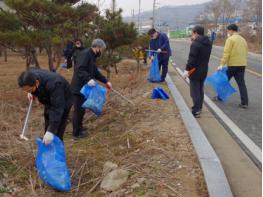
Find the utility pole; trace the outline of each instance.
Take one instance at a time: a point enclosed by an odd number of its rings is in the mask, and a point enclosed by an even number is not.
[[[138,31],[140,34],[140,21],[141,7],[141,0],[139,0],[139,5],[138,18]]]
[[[153,9],[152,22],[152,28],[154,28],[155,20],[155,12],[156,4],[156,0],[154,0],[153,3]]]
[[[116,1],[114,0],[112,0],[112,12],[113,14],[116,10]]]

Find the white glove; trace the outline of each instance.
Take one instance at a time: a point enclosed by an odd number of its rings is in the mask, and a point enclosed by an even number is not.
[[[189,77],[189,72],[186,70],[184,70],[183,75],[184,79],[185,78]]]
[[[54,135],[54,134],[48,131],[47,131],[44,136],[43,139],[43,143],[47,145],[51,143],[53,141]]]
[[[31,100],[34,100],[34,96],[30,93],[27,93],[27,97],[30,103]]]
[[[221,65],[216,69],[218,70],[222,70],[223,68],[223,66]]]
[[[91,79],[92,80],[89,80],[87,84],[89,85],[87,86],[95,86],[96,84],[95,80]]]
[[[111,82],[107,82],[106,85],[106,86],[110,91],[112,89],[112,85]]]
[[[157,52],[160,53],[162,51],[159,47],[159,49],[157,49]]]
[[[154,56],[150,56],[150,60],[153,61],[154,60]]]

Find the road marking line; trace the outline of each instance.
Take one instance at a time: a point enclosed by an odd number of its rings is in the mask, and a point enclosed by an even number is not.
[[[259,73],[254,71],[247,68],[245,69],[252,74],[253,74],[259,77],[262,77],[262,74]]]
[[[263,75],[250,69],[246,68],[246,70],[250,73],[259,77],[263,77],[261,76]],[[212,57],[218,60],[222,60],[220,58],[216,56],[211,54],[211,58]]]
[[[262,152],[260,148],[241,130],[223,111],[205,94],[204,99],[204,100],[206,103],[217,115],[227,126],[235,135],[241,142],[257,160],[261,163],[262,163]],[[175,68],[182,77],[183,73],[181,69],[177,67]],[[189,79],[186,79],[187,83],[189,84]]]

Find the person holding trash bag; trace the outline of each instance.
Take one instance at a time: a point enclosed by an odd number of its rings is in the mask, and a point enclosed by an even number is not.
[[[238,26],[235,24],[230,24],[227,28],[228,36],[224,48],[223,56],[221,60],[220,65],[217,70],[221,70],[224,66],[225,65],[227,65],[228,69],[227,70],[227,75],[229,80],[233,77],[234,77],[238,85],[240,93],[241,101],[241,102],[238,107],[244,108],[244,109],[248,107],[248,95],[244,77],[245,75],[245,69],[247,65],[247,57],[248,49],[246,40],[241,36],[238,33]],[[219,97],[215,97],[215,100],[221,100],[217,98]]]
[[[71,92],[70,85],[66,79],[56,73],[45,70],[33,68],[26,71],[22,72],[18,79],[18,84],[24,91],[28,93],[28,98],[31,99],[37,97],[40,103],[44,105],[45,133],[43,138],[43,142],[47,145],[51,143],[55,135],[59,137],[63,141],[64,132],[66,128],[68,116],[73,102],[73,96]]]
[[[193,116],[197,117],[201,117],[200,116],[202,109],[204,97],[204,82],[208,72],[208,63],[209,61],[212,48],[212,44],[208,37],[204,35],[204,28],[198,25],[193,28],[192,33],[192,38],[191,36],[192,43],[190,49],[188,60],[185,70],[183,74],[184,78],[189,77],[190,81],[190,92],[192,99],[193,103],[192,112]]]
[[[68,43],[65,49],[64,50],[65,63],[67,64],[67,69],[71,68],[73,63],[74,66],[78,63],[77,62],[78,58],[81,52],[81,51],[85,49],[82,45],[83,45],[81,40],[80,39],[76,39],[75,41],[75,45],[73,48],[73,44],[70,40]],[[73,62],[72,61],[73,59]]]
[[[80,55],[78,63],[75,68],[71,84],[72,91],[74,96],[74,102],[73,125],[73,139],[77,140],[86,136],[85,131],[82,125],[83,118],[85,113],[85,109],[81,106],[85,102],[85,98],[80,92],[81,88],[86,84],[90,86],[95,86],[97,80],[105,84],[108,89],[111,89],[112,87],[111,83],[107,81],[107,80],[99,71],[96,65],[96,60],[106,48],[105,42],[101,38],[93,40],[91,48],[83,50]]]
[[[156,51],[158,54],[159,67],[160,71],[162,69],[161,81],[159,82],[163,82],[165,80],[168,70],[169,57],[171,56],[171,50],[169,40],[166,34],[158,32],[153,28],[148,31],[148,35],[149,35],[151,39],[150,42],[150,50],[152,50]],[[150,51],[150,57],[152,61],[154,58],[154,52]]]

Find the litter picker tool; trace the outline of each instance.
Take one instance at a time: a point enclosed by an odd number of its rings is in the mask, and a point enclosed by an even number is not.
[[[30,102],[26,116],[26,117],[23,128],[21,135],[20,133],[20,138],[24,140],[28,141],[28,139],[25,135],[26,129],[27,129],[29,116],[32,108],[33,99],[30,99]]]
[[[190,76],[195,72],[196,68],[192,68],[188,73],[189,77]]]
[[[145,51],[149,52],[160,53],[167,53],[167,51],[162,51],[160,52],[156,50],[150,50],[146,49]]]
[[[125,100],[130,103],[134,106],[136,105],[129,99],[116,90],[112,88],[111,89],[111,90]]]

